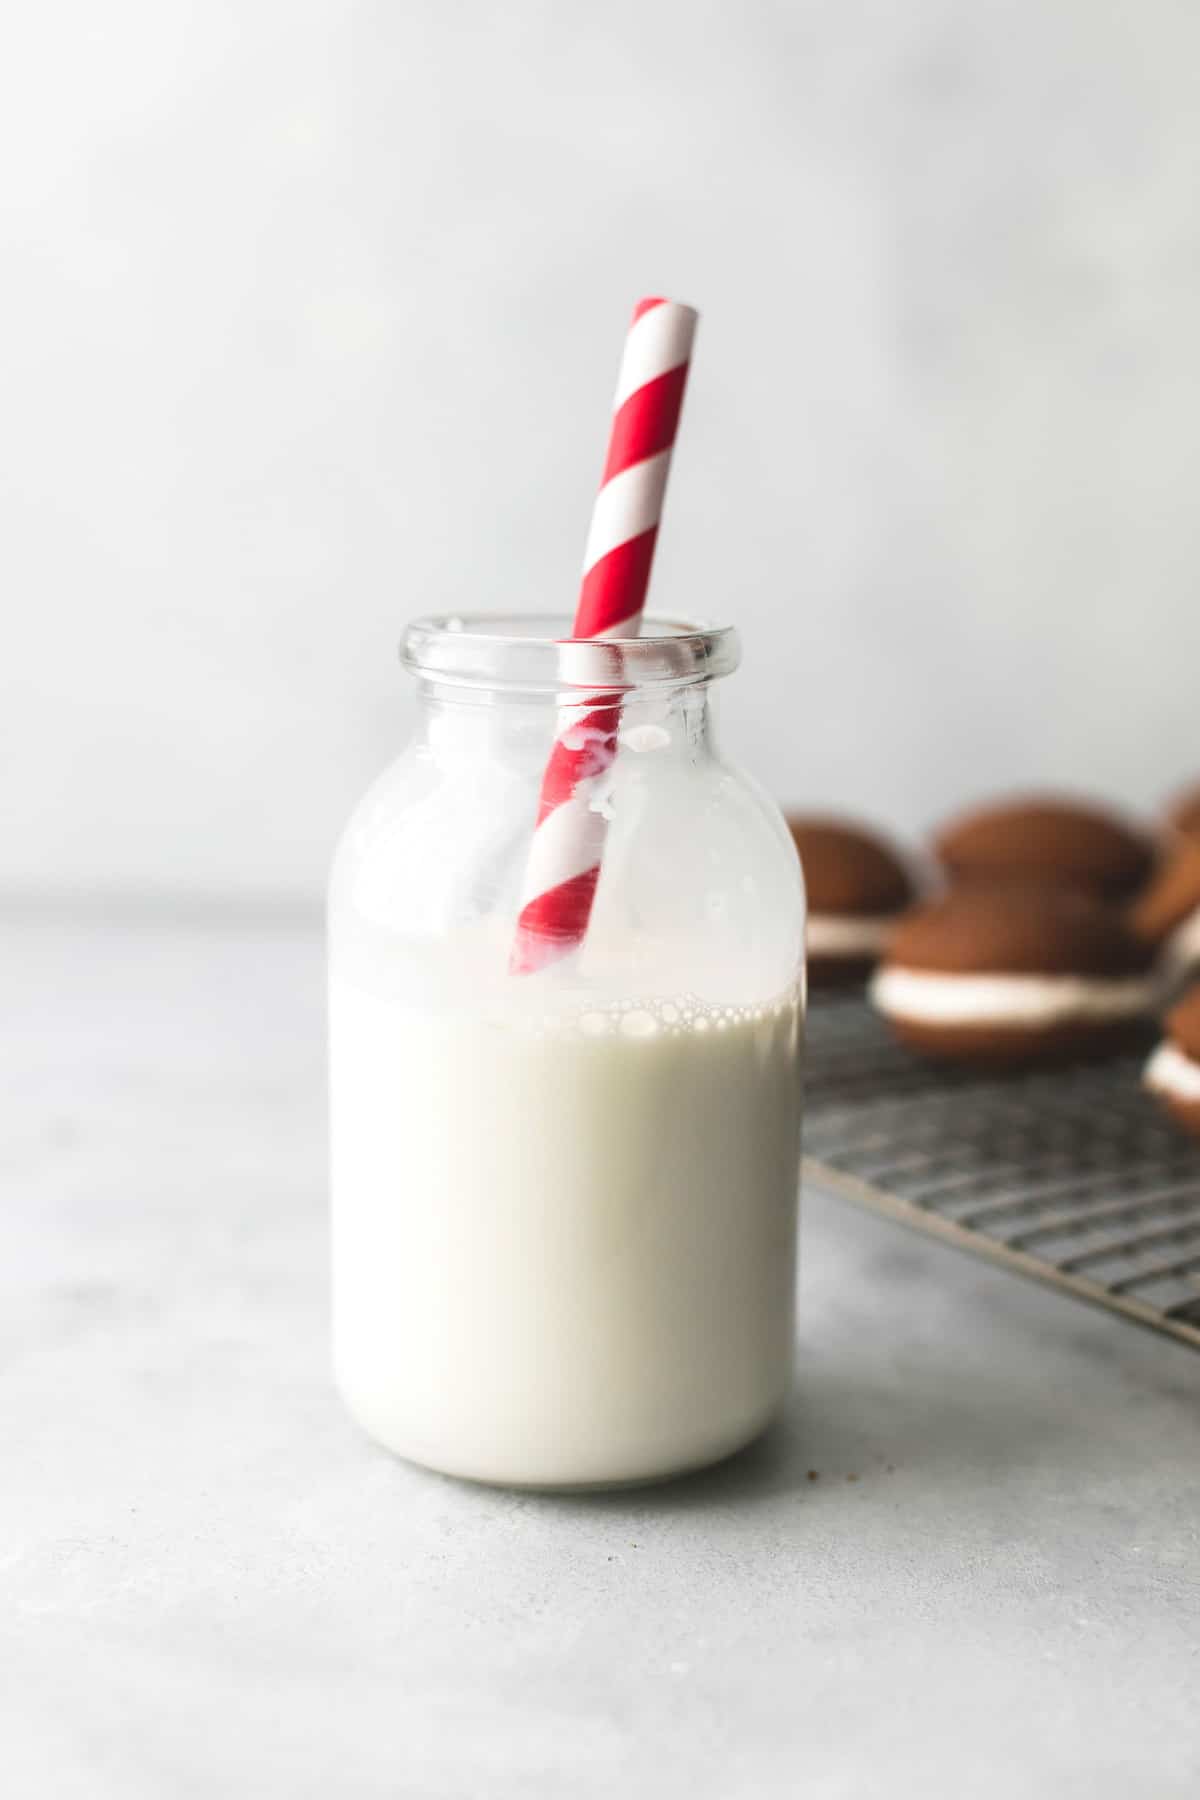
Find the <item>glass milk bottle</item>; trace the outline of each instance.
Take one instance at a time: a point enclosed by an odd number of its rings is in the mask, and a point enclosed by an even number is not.
[[[757,1436],[781,1404],[792,1362],[803,1013],[804,896],[796,852],[775,804],[717,751],[710,690],[739,660],[734,633],[648,620],[637,642],[564,645],[569,622],[552,618],[424,619],[407,630],[401,654],[421,696],[415,741],[356,808],[336,855],[330,888],[333,1336],[337,1383],[352,1414],[371,1436],[402,1456],[455,1475],[514,1486],[582,1488],[662,1478],[724,1457]],[[543,770],[565,699],[621,696],[618,755],[588,794],[607,822],[599,880],[582,944],[536,973],[513,974],[510,957]]]

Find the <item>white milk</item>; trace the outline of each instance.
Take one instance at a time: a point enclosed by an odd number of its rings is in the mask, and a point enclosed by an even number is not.
[[[772,1006],[701,1010],[686,1002],[604,1007],[562,1018],[504,1017],[436,1003],[407,1005],[388,982],[335,969],[331,998],[335,1366],[345,1402],[367,1431],[399,1454],[454,1474],[511,1485],[572,1486],[640,1481],[708,1462],[744,1444],[764,1427],[783,1395],[791,1365],[800,1108],[800,1002],[795,994]]]

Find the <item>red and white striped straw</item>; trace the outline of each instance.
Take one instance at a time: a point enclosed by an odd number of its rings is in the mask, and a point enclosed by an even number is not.
[[[593,511],[574,626],[575,639],[630,638],[639,633],[673,446],[675,441],[698,315],[692,308],[658,297],[638,302],[625,342],[602,481]],[[545,771],[510,963],[514,973],[533,973],[576,949],[586,932],[599,875],[606,827],[603,813],[593,805],[596,786],[617,756],[620,697],[599,695],[582,707],[563,704],[555,743]]]

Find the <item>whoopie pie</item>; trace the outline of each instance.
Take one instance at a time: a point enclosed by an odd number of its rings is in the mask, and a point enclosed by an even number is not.
[[[1173,988],[1193,970],[1200,970],[1200,839],[1177,838],[1152,880],[1135,901],[1128,916],[1135,933],[1152,947],[1166,989]]]
[[[1156,849],[1152,836],[1108,809],[1088,802],[1046,796],[1008,798],[972,810],[951,821],[934,836],[935,851],[951,882],[978,884],[1022,883],[1069,888],[1109,900],[1127,899],[1145,882],[1155,861]]]
[[[793,814],[788,821],[801,858],[808,899],[807,945],[810,976],[816,984],[862,980],[876,962],[892,926],[915,896],[913,879],[901,856],[882,836],[858,823],[832,817]]]
[[[912,911],[896,928],[870,988],[873,1001],[902,1042],[929,1056],[987,1063],[1016,1063],[1036,1059],[1063,1060],[1104,1050],[1123,1038],[1152,1005],[1151,953],[1112,908],[1067,889],[968,888],[957,889]]]
[[[1195,1136],[1200,1137],[1200,986],[1198,982],[1167,1015],[1165,1023],[1166,1038],[1154,1052],[1145,1070],[1144,1082],[1174,1119]]]

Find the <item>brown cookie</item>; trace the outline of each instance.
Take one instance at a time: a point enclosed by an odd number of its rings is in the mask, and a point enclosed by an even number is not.
[[[1200,839],[1200,782],[1188,788],[1176,797],[1167,810],[1167,818],[1176,829],[1191,838]]]
[[[1167,1038],[1189,1058],[1200,1064],[1200,983],[1196,983],[1188,992],[1170,1011],[1164,1021]]]
[[[1127,899],[1144,883],[1155,861],[1155,844],[1149,835],[1102,807],[1074,800],[1035,796],[996,802],[965,814],[942,828],[935,836],[935,851],[953,883],[1032,883],[1064,887],[1111,900]]]
[[[1148,1062],[1144,1076],[1145,1085],[1174,1119],[1193,1135],[1200,1137],[1200,986],[1198,982],[1167,1015],[1165,1023],[1166,1036]]]
[[[1106,1050],[1134,1033],[1152,1003],[1151,952],[1112,910],[1084,895],[1059,888],[963,887],[914,910],[896,927],[871,988],[872,998],[901,1041],[930,1056],[984,1063],[1018,1063],[1037,1059],[1061,1061]]]
[[[808,899],[808,960],[810,977],[815,984],[862,980],[875,964],[893,923],[915,896],[911,874],[899,854],[879,835],[857,824],[826,816],[794,815],[787,820],[801,858]]]

